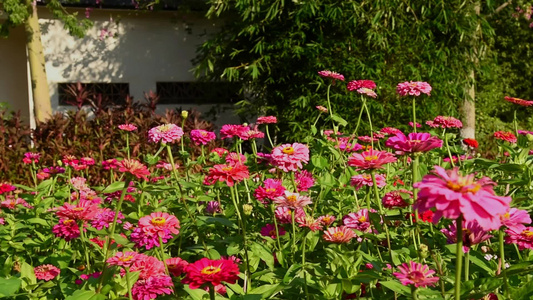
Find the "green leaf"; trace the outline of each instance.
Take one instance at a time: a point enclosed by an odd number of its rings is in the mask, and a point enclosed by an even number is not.
[[[202,221],[208,224],[216,224],[216,223],[232,228],[238,228],[238,226],[234,223],[228,219],[223,217],[218,217],[202,216],[198,216],[197,219]]]
[[[46,220],[39,218],[31,218],[27,220],[28,223],[35,224],[39,224],[45,226],[49,226],[48,222]]]
[[[341,117],[334,114],[332,116],[331,114],[331,119],[337,122],[341,126],[345,126],[349,123],[346,120]]]
[[[208,296],[208,293],[205,291],[201,289],[190,289],[188,285],[185,285],[184,288],[185,291],[190,295],[193,300],[200,300],[204,299],[204,296]],[[205,299],[207,299],[206,297]]]
[[[105,296],[101,294],[97,294],[96,292],[92,291],[78,290],[64,300],[105,300],[106,298]]]
[[[301,270],[302,265],[300,264],[292,264],[290,268],[287,271],[283,279],[283,283],[285,284],[289,284],[295,276],[295,275],[300,268]]]
[[[116,181],[118,182],[115,182],[106,187],[102,192],[103,193],[111,193],[119,191],[123,189],[125,183],[120,181]]]
[[[266,263],[268,267],[272,270],[274,269],[274,258],[271,251],[267,250],[264,245],[259,244],[255,242],[254,242],[251,247],[252,253],[256,256],[258,257]]]
[[[259,294],[263,297],[259,299],[264,299],[271,296],[276,293],[277,293],[285,288],[279,284],[275,284],[271,285],[267,284],[266,285],[262,285],[248,292],[250,294]]]
[[[0,297],[8,297],[14,295],[19,289],[21,285],[22,281],[21,279],[12,277],[8,279],[4,278],[0,278]]]
[[[407,296],[411,294],[411,290],[407,287],[396,281],[380,281],[381,285],[384,286],[393,291]]]
[[[37,283],[37,280],[34,272],[34,268],[32,266],[25,262],[23,262],[21,266],[21,277],[23,280],[24,278],[27,283],[27,284],[32,285]]]
[[[53,179],[48,179],[43,181],[37,186],[36,190],[37,189],[38,190],[43,190],[51,186],[53,182]]]

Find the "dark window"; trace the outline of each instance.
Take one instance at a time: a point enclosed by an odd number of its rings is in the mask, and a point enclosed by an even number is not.
[[[240,100],[237,85],[225,82],[157,82],[156,85],[157,93],[159,97],[159,104],[225,104],[234,103]]]
[[[87,100],[94,100],[101,95],[104,103],[109,104],[125,104],[125,97],[129,95],[129,83],[59,83],[58,87],[59,105],[75,105],[80,99]],[[83,104],[88,104],[85,100]]]

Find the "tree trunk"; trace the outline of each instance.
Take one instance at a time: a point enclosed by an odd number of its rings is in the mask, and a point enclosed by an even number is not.
[[[33,13],[28,19],[25,24],[25,28],[27,39],[27,48],[31,82],[34,107],[34,112],[37,123],[45,121],[52,116],[52,110],[47,78],[45,67],[45,59],[41,39],[41,35],[39,26],[36,6],[32,4]]]
[[[475,139],[475,126],[476,116],[475,111],[476,89],[476,78],[475,69],[477,68],[479,60],[478,59],[479,52],[478,49],[478,45],[480,29],[480,25],[478,21],[478,24],[473,34],[472,38],[473,54],[472,56],[473,68],[470,73],[469,80],[470,86],[467,87],[465,98],[463,101],[461,109],[461,117],[463,124],[463,126],[460,133],[462,138],[470,138]],[[479,17],[481,5],[480,1],[476,1],[474,5],[474,10]]]

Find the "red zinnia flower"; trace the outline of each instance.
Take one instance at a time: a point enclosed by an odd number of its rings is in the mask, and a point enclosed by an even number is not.
[[[144,180],[148,180],[147,176],[151,174],[150,173],[147,168],[147,167],[137,160],[133,159],[125,159],[118,163],[119,167],[118,171],[122,172],[126,172],[131,174],[139,179],[143,178]]]
[[[48,281],[52,280],[60,274],[60,269],[50,264],[44,264],[46,265],[41,265],[34,268],[35,277],[38,279]]]
[[[178,277],[185,272],[185,269],[189,263],[186,261],[178,257],[174,258],[171,258],[164,260],[167,265],[169,272],[172,276]]]
[[[190,289],[195,289],[199,288],[205,284],[210,283],[215,286],[220,284],[224,281],[233,284],[238,280],[239,270],[238,265],[230,259],[211,260],[207,258],[203,258],[193,263],[191,263],[185,268],[186,276],[182,281],[183,283],[188,284]]]
[[[477,140],[470,138],[465,138],[464,140],[463,138],[463,143],[468,146],[475,149],[478,148],[479,144]]]
[[[15,186],[12,185],[7,183],[0,183],[0,195],[11,191],[15,190]]]
[[[412,261],[408,263],[410,264],[404,263],[398,267],[400,272],[394,272],[393,275],[400,280],[403,285],[407,285],[412,284],[416,287],[423,287],[432,286],[439,281],[439,277],[433,277],[433,274],[435,274],[435,271],[429,269],[428,265],[424,265]]]
[[[526,107],[531,106],[533,105],[533,101],[530,101],[517,98],[506,96],[505,95],[504,100],[505,100],[512,103],[522,106]]]
[[[399,151],[395,154],[414,153],[427,152],[433,149],[442,147],[443,141],[437,137],[433,136],[428,133],[411,133],[406,136],[401,132],[386,140],[385,146],[393,149]]]
[[[501,140],[506,141],[510,143],[516,143],[517,141],[517,137],[512,133],[510,132],[498,131],[494,133],[494,138]]]
[[[377,169],[382,168],[385,164],[389,163],[396,162],[396,158],[393,154],[386,151],[379,151],[371,149],[360,153],[354,153],[349,157],[348,162],[349,166],[357,167],[361,170],[372,169]]]
[[[261,228],[260,234],[263,236],[268,236],[272,238],[272,239],[276,239],[277,237],[276,232],[276,228],[274,224],[266,224],[265,226]],[[282,236],[286,234],[286,232],[283,227],[278,226],[278,231],[280,236]]]
[[[208,174],[205,178],[203,183],[207,185],[214,185],[217,181],[224,182],[231,188],[236,182],[239,182],[249,177],[249,173],[248,169],[245,165],[238,163],[230,165],[226,165],[218,164],[220,165],[215,165],[210,169]]]
[[[282,182],[277,179],[272,179],[268,178],[263,182],[263,186],[259,186],[254,192],[254,196],[257,200],[266,205],[269,202],[264,199],[274,200],[275,198],[283,195],[285,191],[285,187],[283,187]]]

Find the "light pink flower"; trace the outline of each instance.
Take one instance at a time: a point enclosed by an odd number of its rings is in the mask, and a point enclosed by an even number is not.
[[[120,266],[128,268],[138,259],[143,256],[138,255],[140,254],[139,253],[132,251],[129,251],[125,252],[118,252],[112,257],[111,257],[107,260],[107,264],[111,266]]]
[[[499,215],[504,214],[508,210],[511,197],[503,197],[495,195],[493,188],[495,184],[487,176],[477,181],[474,179],[474,175],[463,176],[459,175],[457,167],[452,170],[446,170],[439,166],[435,166],[434,174],[425,175],[421,182],[416,183],[412,186],[419,189],[417,202],[413,206],[422,213],[433,208],[437,208],[433,217],[433,222],[436,223],[442,216],[451,219],[456,219],[462,215],[465,221],[470,221],[477,220],[480,226],[486,230],[498,229],[501,224]]]
[[[297,186],[297,191],[299,192],[306,191],[314,185],[315,181],[312,174],[306,170],[301,170],[303,171],[297,171],[295,174],[295,179]]]
[[[385,142],[385,146],[393,149],[399,151],[396,153],[401,155],[407,153],[416,153],[427,152],[433,149],[442,147],[443,141],[437,137],[433,136],[428,133],[411,133],[406,136],[401,132],[394,135],[396,136],[391,137]]]
[[[140,218],[138,223],[139,227],[145,232],[154,234],[162,237],[169,233],[177,235],[179,231],[180,226],[179,221],[175,216],[167,213],[161,212],[154,212],[147,216]]]
[[[257,118],[257,124],[273,124],[277,123],[277,118],[274,116],[262,116]]]
[[[355,213],[351,213],[343,217],[343,224],[347,227],[353,229],[355,229],[362,232],[370,232],[371,230],[370,225],[371,227],[368,211],[368,209],[364,208],[366,209],[362,209]]]
[[[383,127],[379,132],[386,135],[396,135],[397,133],[401,133],[402,131],[396,128],[390,127]]]
[[[526,226],[524,226],[532,222],[531,218],[529,214],[526,210],[522,210],[515,208],[511,208],[504,214],[500,215],[502,225],[507,227],[508,229],[512,229],[518,232],[524,230]]]
[[[299,227],[306,227],[313,231],[321,230],[322,226],[321,222],[311,216],[300,216],[296,218],[295,219],[295,220]]]
[[[411,81],[409,82],[398,83],[396,91],[401,96],[408,96],[406,95],[415,96],[420,96],[421,93],[427,94],[429,96],[432,89],[432,87],[426,82],[418,82]]]
[[[323,239],[329,242],[336,243],[346,243],[350,242],[352,238],[357,237],[357,236],[353,231],[353,230],[345,226],[341,226],[339,227],[330,227],[325,231],[323,235]]]
[[[312,202],[309,197],[298,194],[300,193],[295,193],[287,191],[286,192],[285,190],[284,195],[277,197],[273,199],[273,202],[281,206],[287,207],[293,209],[302,208],[312,203]]]
[[[438,116],[432,121],[431,125],[429,124],[428,123],[429,126],[434,128],[438,127],[443,128],[462,128],[463,125],[461,121],[453,117],[449,116]]]
[[[199,145],[206,145],[211,141],[216,139],[216,136],[214,132],[203,130],[197,129],[191,130],[190,137],[194,144]]]
[[[414,127],[414,123],[411,121],[409,123],[408,121],[408,125],[411,127]],[[417,122],[416,123],[416,127],[419,128],[421,127],[421,124]]]
[[[352,176],[350,180],[350,184],[355,187],[356,190],[358,190],[364,186],[368,186],[371,187],[373,186],[373,182],[370,174],[360,174],[358,175]],[[377,186],[380,188],[384,187],[386,184],[386,180],[384,175],[380,174],[376,174],[375,177]]]
[[[302,168],[304,163],[307,164],[309,160],[309,149],[306,145],[298,143],[294,143],[292,144],[284,144],[273,149],[271,155],[271,159],[274,165],[282,170],[286,172],[292,171],[296,171]]]
[[[396,158],[393,154],[386,151],[379,151],[371,149],[363,152],[361,154],[357,153],[353,153],[348,160],[348,165],[351,166],[356,167],[360,170],[377,169],[382,168],[385,164],[389,163],[396,162]]]
[[[323,215],[325,216],[321,216],[316,220],[322,224],[320,225],[326,226],[330,226],[335,220],[336,219],[335,216],[329,215]]]
[[[276,218],[281,224],[292,223],[292,216],[294,212],[295,214],[294,216],[295,220],[302,217],[305,217],[305,213],[302,208],[297,208],[296,210],[292,210],[289,208],[285,206],[278,206],[275,210],[275,216]]]
[[[153,128],[148,131],[148,137],[151,142],[157,143],[161,141],[163,143],[171,143],[180,140],[184,133],[182,128],[174,124],[164,124]]]
[[[319,112],[327,113],[328,111],[328,109],[326,107],[322,106],[316,106],[317,110],[321,111]]]
[[[134,131],[138,129],[134,124],[130,124],[128,123],[126,124],[122,124],[118,126],[118,128],[125,131],[130,132]]]
[[[334,80],[337,80],[344,81],[344,77],[342,74],[332,71],[327,70],[323,70],[318,72],[319,76],[326,78],[330,78]]]
[[[439,277],[434,277],[435,272],[434,270],[430,270],[428,266],[417,263],[412,261],[408,263],[404,263],[400,266],[398,268],[400,272],[394,272],[393,275],[400,280],[403,285],[408,285],[412,284],[416,287],[423,287],[432,286],[439,281]]]

